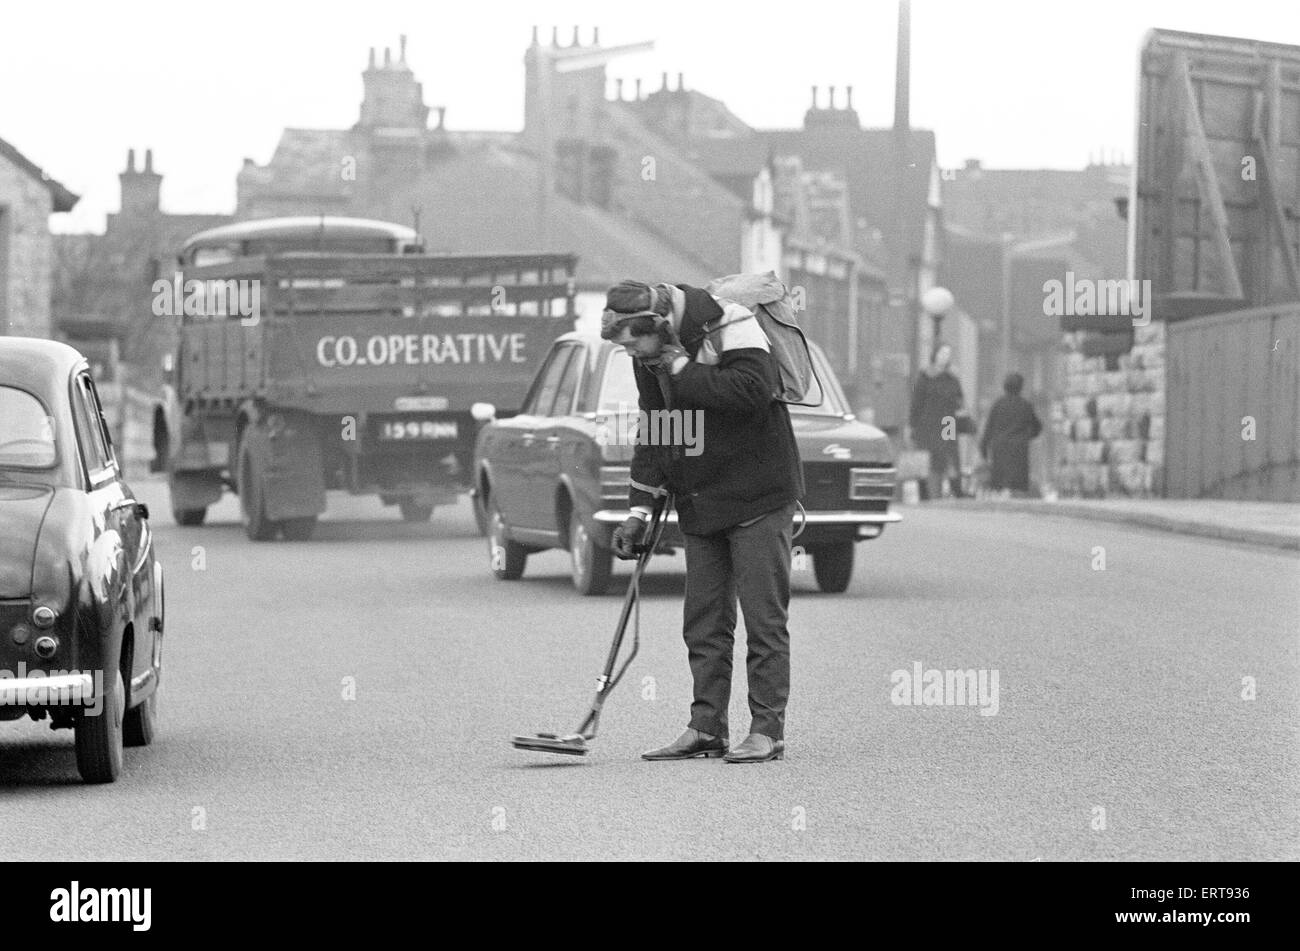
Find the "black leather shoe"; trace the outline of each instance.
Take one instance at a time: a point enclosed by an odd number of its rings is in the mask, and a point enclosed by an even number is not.
[[[695,758],[715,758],[723,756],[727,751],[727,738],[714,736],[688,727],[681,737],[667,746],[642,753],[642,758],[646,760],[677,760]]]
[[[784,741],[776,740],[763,734],[751,733],[742,743],[725,755],[724,760],[729,763],[752,763],[765,762],[771,760],[782,760],[784,755]]]

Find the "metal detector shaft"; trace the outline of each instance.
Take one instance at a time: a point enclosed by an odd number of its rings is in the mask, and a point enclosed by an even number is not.
[[[642,575],[659,542],[663,532],[664,516],[670,503],[669,498],[663,497],[656,501],[647,528],[644,544],[633,570],[614,636],[602,673],[598,679],[595,697],[586,718],[574,732],[592,740],[596,735],[600,713],[606,696],[621,679],[639,650],[639,624],[634,633],[632,650],[615,674],[615,667],[633,610],[639,598],[639,583]]]

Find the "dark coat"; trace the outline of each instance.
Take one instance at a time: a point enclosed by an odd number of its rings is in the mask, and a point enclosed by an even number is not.
[[[990,462],[990,487],[996,489],[1008,488],[1027,492],[1029,486],[1029,442],[1040,434],[1042,426],[1031,404],[1021,396],[1005,394],[993,404],[980,443],[980,451]]]
[[[955,420],[964,405],[964,400],[960,383],[951,372],[945,370],[933,375],[923,372],[919,375],[913,391],[909,417],[914,442],[918,447],[935,452],[943,452],[955,445],[955,440],[943,440],[944,417],[954,417],[953,430],[955,435]]]
[[[687,305],[678,335],[692,360],[677,376],[664,379],[672,405],[667,404],[660,376],[637,361],[633,361],[641,409],[648,412],[657,409],[703,410],[703,451],[692,457],[679,448],[639,444],[633,449],[631,506],[651,505],[655,495],[645,489],[666,489],[674,494],[681,530],[692,535],[711,535],[800,499],[804,491],[801,463],[787,407],[775,398],[780,374],[771,353],[754,347],[722,351],[718,365],[705,365],[695,360],[703,341],[700,326],[721,316],[723,311],[708,292],[681,284]]]

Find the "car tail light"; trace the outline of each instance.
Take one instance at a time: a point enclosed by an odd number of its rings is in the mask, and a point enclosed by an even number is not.
[[[862,468],[850,468],[849,473],[849,499],[855,501],[889,499],[893,497],[897,474],[896,468],[892,467]]]

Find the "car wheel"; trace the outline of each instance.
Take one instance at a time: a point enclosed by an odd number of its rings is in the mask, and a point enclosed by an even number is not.
[[[101,701],[102,707],[96,715],[84,710],[79,713],[75,728],[75,747],[78,770],[83,780],[88,783],[109,783],[115,781],[120,774],[123,756],[123,730],[125,695],[125,687],[120,669],[114,669],[111,682],[106,680]]]
[[[421,503],[407,499],[399,503],[402,518],[405,522],[414,523],[428,522],[431,518],[435,507],[433,504]]]
[[[490,562],[494,576],[500,580],[517,580],[522,577],[526,565],[528,553],[524,547],[506,537],[505,523],[499,509],[493,504],[489,516],[488,546]]]
[[[844,541],[817,547],[811,553],[815,578],[821,591],[828,593],[842,593],[847,589],[852,578],[854,563],[854,542]]]
[[[284,519],[280,523],[280,527],[286,540],[293,541],[308,541],[312,536],[317,524],[317,516],[300,517]]]
[[[262,487],[256,473],[252,458],[252,453],[245,441],[241,446],[240,457],[240,474],[238,486],[241,509],[246,534],[250,540],[265,541],[275,539],[280,527],[279,523],[271,520],[266,516]]]
[[[205,520],[207,508],[174,510],[173,515],[174,520],[178,525],[188,527],[201,526]]]
[[[612,551],[597,544],[595,536],[591,533],[578,513],[574,511],[570,515],[568,534],[574,587],[584,596],[603,595],[608,587],[612,575],[613,561]]]
[[[149,746],[156,736],[157,723],[158,687],[141,703],[126,711],[123,726],[123,742],[125,746],[136,747]]]
[[[487,492],[485,487],[482,487],[472,495],[472,505],[474,517],[479,534],[486,537],[488,533],[488,515],[485,502]]]

